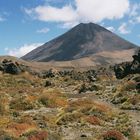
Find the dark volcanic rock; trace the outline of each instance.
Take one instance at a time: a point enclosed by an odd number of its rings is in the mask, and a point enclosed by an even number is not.
[[[19,62],[14,62],[11,60],[4,59],[0,64],[0,71],[5,72],[3,73],[17,74],[21,73],[22,72],[27,70],[28,68],[28,67],[22,64],[17,63]]]
[[[131,62],[124,62],[120,64],[116,64],[114,67],[114,71],[115,71],[116,78],[121,79],[125,77],[126,76],[131,73]]]
[[[131,57],[133,57],[133,61],[131,62],[125,62],[120,64],[116,64],[114,67],[115,74],[118,79],[121,79],[130,74],[133,74],[140,73],[140,49],[138,53],[138,54]]]
[[[50,70],[43,71],[38,74],[38,76],[41,78],[45,78],[43,79],[47,78],[51,78],[55,77],[57,73],[52,69],[48,69]]]
[[[45,87],[48,87],[52,85],[52,83],[51,82],[47,80],[45,83]]]

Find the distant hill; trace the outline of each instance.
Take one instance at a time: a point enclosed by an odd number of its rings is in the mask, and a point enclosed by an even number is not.
[[[96,24],[92,23],[85,24],[81,23],[64,34],[48,42],[34,50],[22,57],[22,59],[29,61],[49,62],[58,63],[56,62],[69,63],[77,63],[81,65],[82,62],[87,62],[86,66],[87,64],[92,65],[101,64],[114,63],[118,63],[122,61],[125,61],[131,57],[137,47],[137,46],[121,38],[115,34],[108,30],[103,27]]]

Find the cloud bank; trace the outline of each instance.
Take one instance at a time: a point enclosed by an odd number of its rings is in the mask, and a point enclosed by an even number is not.
[[[64,25],[71,25],[75,23],[84,22],[100,22],[106,19],[110,20],[123,18],[125,14],[129,11],[130,5],[129,0],[75,0],[74,2],[74,6],[71,5],[73,4],[69,4],[59,8],[47,4],[38,6],[30,9],[25,9],[26,14],[27,14],[33,18],[33,19],[48,22],[53,22],[64,23]]]

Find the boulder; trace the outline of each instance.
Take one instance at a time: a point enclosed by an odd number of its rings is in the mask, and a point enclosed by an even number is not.
[[[22,72],[27,70],[28,68],[28,67],[22,64],[20,64],[17,62],[15,62],[11,60],[4,59],[0,64],[0,71],[4,72],[2,73],[16,74],[20,74]]]
[[[6,63],[6,65],[4,67],[4,72],[6,73],[15,74],[19,74],[21,71],[20,67],[18,67],[15,63],[11,62],[10,63]]]

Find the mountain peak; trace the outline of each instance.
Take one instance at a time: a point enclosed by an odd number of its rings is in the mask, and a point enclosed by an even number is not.
[[[137,46],[123,39],[99,25],[92,23],[80,23],[80,24],[76,26],[67,32],[53,40],[48,42],[24,56],[25,57],[21,57],[26,60],[37,61],[47,62],[50,61],[69,61],[83,58],[88,57],[92,57],[97,54],[103,52],[111,52],[127,50],[135,48]]]
[[[93,29],[96,30],[94,29],[101,30],[106,30],[106,31],[108,30],[103,27],[97,24],[91,22],[89,23],[81,23],[74,27],[77,28],[81,28],[82,30],[82,28],[86,29],[91,28],[89,29]]]
[[[79,32],[82,32],[87,33],[97,31],[97,32],[102,31],[109,31],[107,30],[103,27],[97,24],[93,23],[89,22],[91,23],[81,23],[76,26],[72,29],[69,31],[74,31],[75,30]]]

